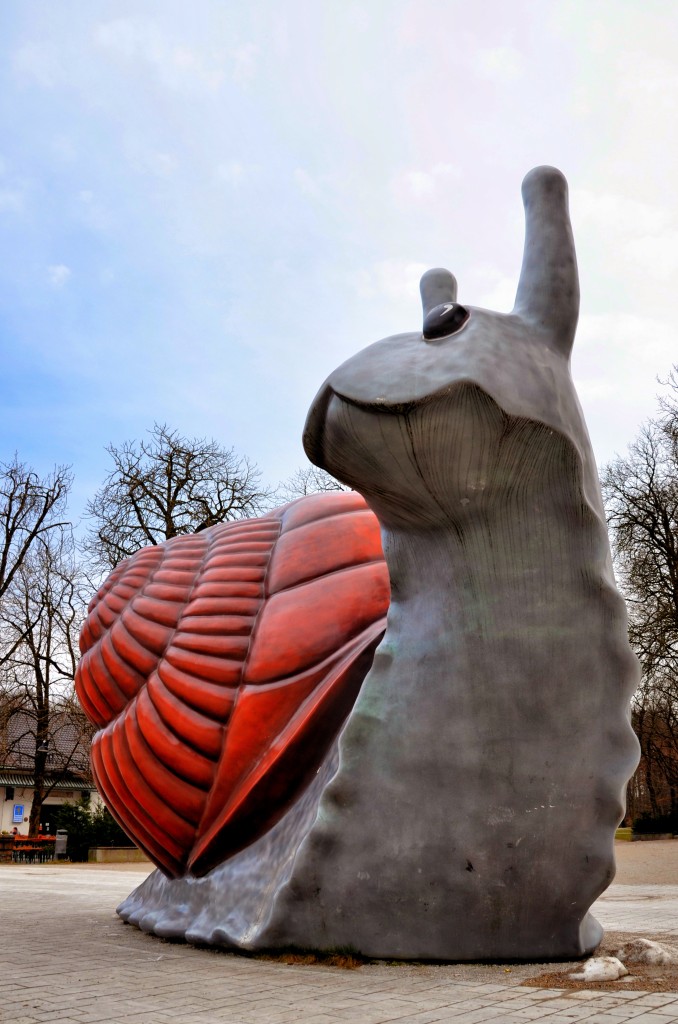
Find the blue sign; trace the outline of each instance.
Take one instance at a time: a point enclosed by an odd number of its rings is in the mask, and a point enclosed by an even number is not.
[[[13,823],[22,823],[24,815],[24,805],[18,805],[14,804],[13,807]]]

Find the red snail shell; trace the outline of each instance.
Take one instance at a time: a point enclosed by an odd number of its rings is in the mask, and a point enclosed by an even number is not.
[[[97,784],[110,809],[125,830],[165,873],[176,878],[188,870],[201,875],[270,829],[314,774],[353,704],[384,630],[390,588],[376,519],[358,493],[338,493],[305,497],[258,519],[232,522],[142,550],[116,568],[92,601],[81,637],[82,656],[76,679],[77,694],[90,719],[101,728],[93,741],[92,762]]]

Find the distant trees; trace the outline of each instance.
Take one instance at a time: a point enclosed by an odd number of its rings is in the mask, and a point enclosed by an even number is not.
[[[213,441],[203,438],[187,438],[165,425],[155,424],[147,439],[125,442],[119,448],[111,444],[107,449],[113,461],[113,468],[100,489],[87,505],[87,515],[92,524],[85,542],[86,551],[100,569],[110,569],[143,546],[157,544],[176,536],[199,531],[224,521],[254,516],[266,510],[270,504],[272,491],[261,484],[261,475],[254,463]]]
[[[36,542],[45,538],[49,533],[65,525],[64,515],[67,497],[72,480],[70,470],[65,466],[58,467],[50,474],[42,478],[29,467],[19,461],[16,454],[12,461],[0,464],[0,602],[29,553],[35,546]]]
[[[34,794],[29,823],[30,834],[37,832],[43,800],[65,776],[73,771],[88,773],[87,738],[91,733],[74,697],[73,684],[78,655],[78,635],[84,612],[83,576],[78,563],[70,529],[62,525],[39,537],[18,568],[0,606],[0,640],[4,654],[0,675],[0,716],[4,738],[5,761],[23,767],[30,763],[34,779]]]
[[[654,818],[666,814],[675,815],[678,829],[678,392],[675,373],[667,380],[668,392],[660,401],[660,415],[646,423],[624,457],[618,457],[605,468],[601,480],[612,539],[617,574],[629,608],[629,638],[641,662],[642,678],[632,709],[634,726],[641,744],[642,762],[631,792],[639,810],[647,810]]]
[[[280,484],[276,493],[276,497],[280,503],[285,503],[310,494],[349,490],[346,486],[342,484],[327,472],[309,463],[308,465],[300,468],[286,481]]]
[[[55,784],[77,766],[81,771],[89,770],[83,755],[82,730],[88,728],[73,696],[72,685],[77,657],[77,639],[83,613],[82,576],[65,510],[72,479],[69,469],[61,466],[43,478],[16,458],[0,465],[0,758],[3,764],[32,769],[36,792],[30,815],[30,830],[37,831],[42,803]]]

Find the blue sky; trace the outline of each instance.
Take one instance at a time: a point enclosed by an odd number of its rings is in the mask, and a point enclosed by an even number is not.
[[[459,301],[506,311],[512,307],[522,251],[521,177],[535,164],[554,163],[568,176],[582,287],[582,313],[572,366],[599,463],[624,450],[654,406],[658,375],[665,377],[678,355],[678,328],[673,283],[678,267],[676,135],[678,7],[650,0],[505,2],[446,0],[247,0],[105,0],[4,0],[0,16],[0,343],[2,350],[0,460],[17,453],[41,471],[63,462],[74,468],[73,512],[76,516],[108,471],[105,445],[141,436],[157,419],[190,435],[209,435],[255,460],[273,485],[304,463],[300,435],[308,405],[326,375],[345,358],[382,336],[419,327],[418,278],[429,266],[448,266],[459,279]]]

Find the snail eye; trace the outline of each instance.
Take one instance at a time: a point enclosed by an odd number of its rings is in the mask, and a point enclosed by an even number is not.
[[[425,339],[430,340],[445,337],[458,331],[466,322],[470,315],[468,308],[456,303],[448,302],[433,307],[424,318],[423,329],[423,335]]]

